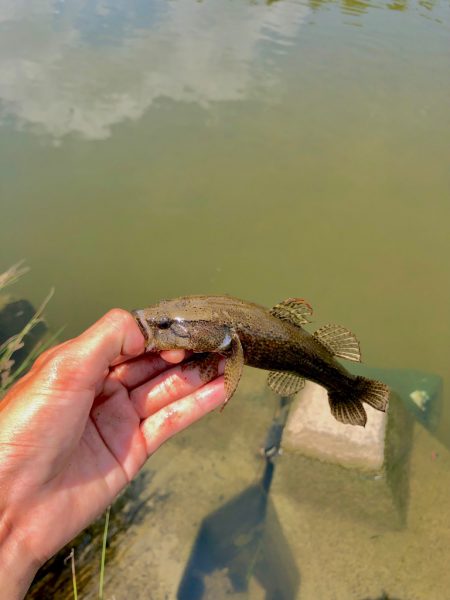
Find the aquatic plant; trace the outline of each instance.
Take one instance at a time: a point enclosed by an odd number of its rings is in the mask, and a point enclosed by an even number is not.
[[[15,363],[14,354],[19,350],[24,347],[26,336],[40,323],[44,322],[44,311],[54,292],[53,288],[49,293],[28,323],[16,334],[9,338],[0,345],[0,401],[8,389],[18,378],[24,374],[39,355],[45,350],[53,345],[62,330],[57,331],[53,336],[47,336],[42,338],[33,346],[24,359],[15,368]],[[21,261],[11,267],[6,271],[0,275],[0,293],[8,286],[19,280],[29,269]]]

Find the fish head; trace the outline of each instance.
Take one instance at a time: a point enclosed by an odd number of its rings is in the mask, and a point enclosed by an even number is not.
[[[164,300],[148,308],[137,310],[132,312],[146,340],[146,350],[156,352],[177,349],[191,350],[195,352],[225,352],[231,341],[231,333],[229,327],[219,322],[205,304],[200,305],[192,296],[171,300]]]

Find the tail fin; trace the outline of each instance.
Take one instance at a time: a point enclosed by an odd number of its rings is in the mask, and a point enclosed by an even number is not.
[[[367,419],[367,415],[362,403],[364,402],[376,409],[385,412],[387,408],[389,395],[389,388],[383,383],[358,376],[352,384],[352,387],[344,391],[329,391],[329,402],[331,411],[334,417],[339,421],[346,424],[365,426]]]

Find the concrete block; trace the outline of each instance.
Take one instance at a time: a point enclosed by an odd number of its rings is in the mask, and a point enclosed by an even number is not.
[[[290,412],[284,431],[282,444],[285,451],[292,452],[299,452],[305,456],[309,456],[350,467],[357,467],[369,470],[380,470],[383,464],[387,414],[376,410],[369,406],[365,405],[367,413],[367,423],[365,428],[340,423],[331,415],[327,393],[323,387],[308,381],[303,389],[299,394]]]
[[[278,462],[272,492],[275,497],[279,494],[286,494],[300,503],[307,502],[321,510],[334,511],[351,519],[367,519],[373,526],[383,529],[396,529],[405,525],[408,494],[408,465],[412,434],[413,418],[396,395],[391,393],[389,408],[386,414],[367,407],[368,420],[365,428],[341,424],[334,419],[329,410],[326,390],[315,384],[309,382],[294,401],[285,429],[282,444],[283,453]]]

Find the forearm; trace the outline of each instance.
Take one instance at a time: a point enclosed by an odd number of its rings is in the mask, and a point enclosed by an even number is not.
[[[0,595],[2,599],[9,600],[20,600],[24,598],[40,565],[37,562],[30,554],[22,537],[12,530],[3,515],[0,515]]]

